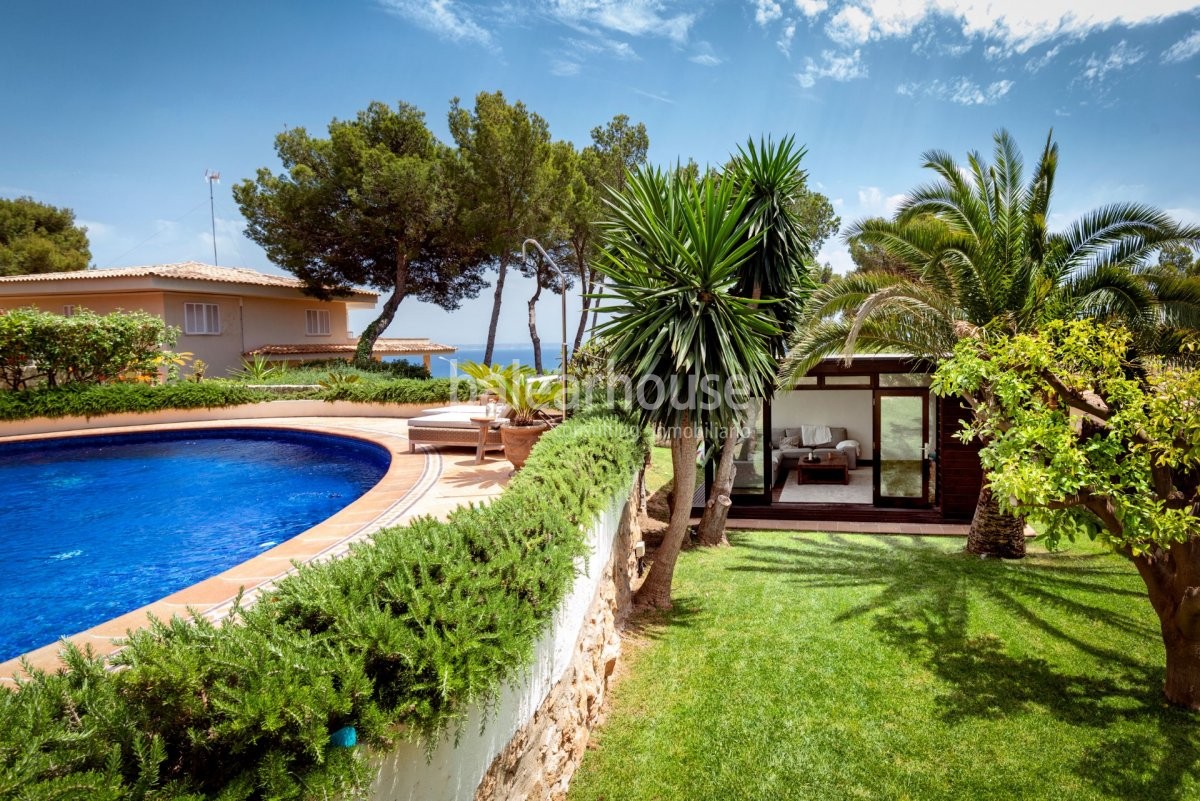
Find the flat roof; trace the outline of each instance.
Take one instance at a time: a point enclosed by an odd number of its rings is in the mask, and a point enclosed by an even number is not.
[[[372,354],[391,355],[451,354],[457,352],[457,348],[432,342],[425,338],[380,338],[375,344]],[[302,345],[291,344],[271,345],[264,345],[246,352],[246,356],[280,356],[340,354],[353,354],[357,348],[357,344],[314,343]]]

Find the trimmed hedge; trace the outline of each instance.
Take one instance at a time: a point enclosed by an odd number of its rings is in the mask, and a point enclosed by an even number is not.
[[[546,434],[504,493],[487,506],[459,509],[444,523],[428,518],[381,532],[340,560],[304,567],[223,627],[177,620],[137,633],[115,661],[123,669],[107,673],[99,661],[69,650],[67,669],[55,674],[38,674],[11,693],[0,693],[0,797],[118,799],[316,799],[360,792],[367,782],[366,761],[330,743],[330,733],[350,724],[367,745],[384,749],[400,737],[421,738],[431,746],[442,733],[461,723],[470,704],[487,701],[531,659],[533,645],[575,579],[575,560],[586,553],[583,529],[642,466],[646,445],[642,432],[625,417],[597,415],[575,418]]]
[[[381,382],[370,381],[343,384],[332,388],[321,390],[318,395],[324,400],[357,402],[412,404],[443,403],[452,400],[452,383],[450,379],[399,379],[391,381]],[[459,381],[459,395],[464,399],[471,387],[467,382]]]
[[[56,418],[71,416],[92,417],[131,412],[150,412],[168,409],[216,408],[281,399],[289,397],[363,403],[438,404],[452,400],[452,385],[450,379],[397,379],[393,381],[364,382],[331,388],[281,392],[252,387],[243,382],[216,379],[199,382],[180,382],[158,385],[133,383],[75,384],[55,388],[47,387],[17,391],[0,391],[0,420],[22,420],[41,417]],[[464,383],[460,382],[460,394],[465,394]]]
[[[55,418],[70,416],[94,417],[125,412],[149,412],[168,409],[216,408],[266,400],[269,396],[233,382],[205,381],[153,385],[133,383],[75,384],[57,388],[48,387],[12,392],[0,392],[0,420],[19,420],[41,417]]]

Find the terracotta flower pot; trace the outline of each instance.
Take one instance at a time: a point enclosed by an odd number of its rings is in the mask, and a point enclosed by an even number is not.
[[[545,422],[538,422],[532,425],[525,426],[503,425],[500,430],[505,456],[517,469],[523,467],[533,447],[541,436],[550,426]]]

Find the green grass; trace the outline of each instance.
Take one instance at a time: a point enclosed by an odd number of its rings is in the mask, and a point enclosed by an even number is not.
[[[673,478],[673,473],[671,457],[671,451],[669,447],[653,446],[651,450],[651,462],[646,472],[645,479],[647,492],[652,495],[664,486],[671,482]]]
[[[675,609],[667,615],[641,618],[642,638],[612,696],[612,710],[572,783],[570,801],[736,799],[1200,799],[1200,717],[1166,707],[1160,696],[1163,654],[1157,623],[1137,574],[1128,563],[1087,544],[1056,555],[1037,550],[1022,563],[983,561],[964,555],[958,540],[777,532],[733,535],[733,548],[685,552],[676,571]]]

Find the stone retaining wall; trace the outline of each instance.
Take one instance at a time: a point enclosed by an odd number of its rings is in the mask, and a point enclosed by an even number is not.
[[[603,702],[620,653],[619,627],[630,607],[632,578],[637,567],[632,545],[639,540],[640,482],[635,480],[633,491],[620,494],[594,524],[589,538],[594,554],[580,566],[581,573],[572,591],[556,613],[552,625],[537,644],[533,665],[502,691],[490,714],[474,709],[456,735],[450,733],[429,758],[418,745],[404,744],[381,760],[370,798],[374,801],[515,801],[563,798],[572,775],[582,759],[591,730],[600,722]]]

